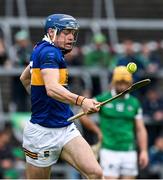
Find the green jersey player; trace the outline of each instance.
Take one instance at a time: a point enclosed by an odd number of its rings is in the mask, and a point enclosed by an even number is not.
[[[147,144],[147,135],[145,127],[143,122],[142,109],[138,99],[130,94],[126,94],[126,95],[111,102],[100,108],[99,115],[99,122],[100,128],[98,128],[94,122],[87,116],[84,116],[80,119],[84,126],[89,129],[95,132],[98,136],[99,141],[101,141],[100,160],[101,165],[106,179],[125,178],[135,178],[138,173],[137,161],[143,169],[148,163]],[[114,69],[112,78],[111,89],[107,92],[102,93],[102,94],[95,97],[99,102],[105,101],[105,100],[110,98],[123,91],[132,84],[132,76],[127,70],[125,66],[119,66]],[[136,145],[138,145],[139,151],[139,156],[137,159],[137,149]]]

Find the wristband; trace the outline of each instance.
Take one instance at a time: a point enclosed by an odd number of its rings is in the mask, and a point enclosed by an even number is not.
[[[78,105],[78,100],[80,96],[78,95],[76,99],[75,105]]]
[[[81,102],[81,106],[80,104],[81,107],[83,103],[86,98],[85,96]]]
[[[74,104],[81,106],[83,102],[86,97],[85,97],[78,95],[78,97],[76,99],[76,103]]]

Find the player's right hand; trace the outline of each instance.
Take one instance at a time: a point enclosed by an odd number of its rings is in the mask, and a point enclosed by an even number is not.
[[[98,112],[100,109],[101,108],[96,106],[100,104],[100,102],[95,101],[97,100],[91,99],[86,98],[85,100],[84,98],[84,100],[81,107],[82,107],[83,110],[85,114],[93,113],[94,112]]]

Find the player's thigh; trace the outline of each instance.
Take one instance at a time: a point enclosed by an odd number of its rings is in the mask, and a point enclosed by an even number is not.
[[[61,158],[65,160],[77,169],[83,174],[88,174],[92,173],[96,171],[101,171],[101,168],[98,163],[90,147],[83,137],[81,136],[77,136],[67,143],[63,148],[63,150],[61,154]]]
[[[29,179],[50,179],[51,166],[47,167],[37,167],[31,164],[27,163],[26,164],[26,178]]]

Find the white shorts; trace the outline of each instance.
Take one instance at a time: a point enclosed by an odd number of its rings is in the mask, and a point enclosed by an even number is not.
[[[57,162],[61,152],[64,145],[74,138],[81,135],[74,123],[68,126],[61,128],[49,128],[43,127],[37,124],[34,124],[28,121],[24,129],[23,140],[23,146],[26,156],[26,161],[31,164],[38,167],[47,167]]]
[[[104,176],[110,176],[114,177],[125,176],[135,176],[138,174],[137,159],[137,155],[136,151],[114,151],[105,149],[101,149],[100,152],[100,163],[103,170]]]

